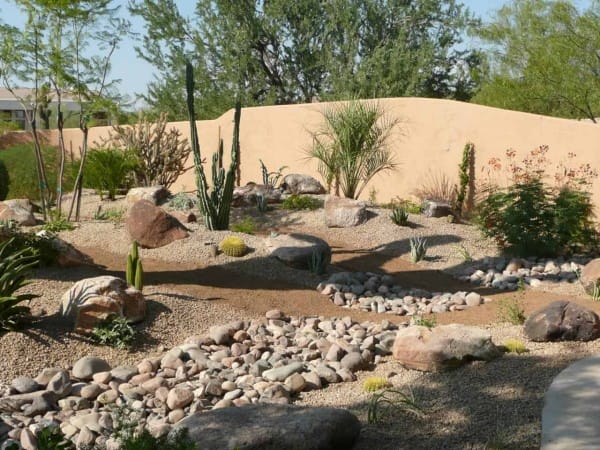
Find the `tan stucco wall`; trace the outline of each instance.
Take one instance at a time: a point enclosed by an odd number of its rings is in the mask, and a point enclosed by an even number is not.
[[[550,146],[549,157],[556,162],[566,158],[567,152],[577,153],[575,161],[589,163],[600,170],[600,125],[493,108],[448,100],[413,98],[395,98],[378,100],[388,115],[399,118],[401,123],[392,137],[392,147],[400,166],[396,171],[378,175],[363,192],[363,197],[367,197],[371,187],[377,189],[377,200],[382,202],[398,196],[408,198],[429,170],[442,171],[455,180],[463,148],[467,140],[475,143],[476,165],[475,175],[479,177],[490,158],[503,156],[506,149],[515,148],[520,156],[543,143]],[[261,182],[259,159],[264,161],[269,170],[275,170],[284,165],[290,167],[283,173],[307,173],[319,178],[315,162],[305,159],[305,150],[311,146],[310,130],[315,130],[321,122],[320,111],[327,107],[326,103],[245,108],[242,110],[240,135],[242,184],[252,181]],[[229,111],[216,120],[197,122],[202,152],[208,162],[217,145],[219,126],[225,145],[225,156],[229,154],[233,122],[233,111]],[[192,169],[181,177],[173,187],[172,192],[195,189],[194,173]],[[77,150],[81,142],[80,130],[65,130],[67,147]],[[107,133],[110,127],[98,127],[90,130],[90,143]],[[600,179],[594,185],[593,193],[596,204],[600,204]],[[179,128],[185,136],[190,136],[187,122],[172,123]]]

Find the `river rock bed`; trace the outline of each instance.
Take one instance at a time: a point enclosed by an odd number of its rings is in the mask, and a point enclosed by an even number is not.
[[[339,272],[331,275],[326,281],[319,283],[316,290],[324,295],[328,295],[331,301],[338,306],[361,309],[367,311],[407,316],[455,311],[459,311],[490,302],[490,298],[482,297],[479,293],[462,291],[452,293],[448,292],[442,293],[413,288],[404,288],[394,283],[393,277],[369,272]]]
[[[463,275],[456,277],[462,281],[466,281],[481,286],[504,290],[516,290],[521,282],[532,287],[538,287],[545,281],[557,283],[562,282],[572,283],[578,281],[578,274],[581,270],[592,258],[580,257],[567,260],[560,258],[555,259],[539,258],[521,258],[485,257],[476,267],[468,268]]]
[[[200,411],[252,403],[291,403],[301,392],[321,388],[329,384],[357,380],[354,372],[371,368],[382,356],[390,354],[398,326],[385,320],[379,323],[369,322],[358,323],[349,318],[287,317],[278,310],[271,310],[261,320],[235,321],[225,325],[211,327],[207,335],[189,337],[182,345],[175,347],[160,357],[143,359],[136,366],[128,365],[111,368],[105,360],[93,357],[80,358],[70,369],[46,368],[35,378],[19,377],[0,389],[0,440],[11,439],[20,442],[23,448],[35,448],[35,434],[41,428],[52,424],[59,426],[64,435],[79,446],[97,444],[110,446],[117,443],[111,438],[118,407],[134,413],[139,427],[145,427],[155,436],[164,435],[183,418]]]

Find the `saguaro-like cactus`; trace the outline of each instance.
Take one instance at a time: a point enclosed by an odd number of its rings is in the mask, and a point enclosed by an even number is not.
[[[209,186],[203,169],[197,130],[195,121],[194,98],[194,88],[193,69],[189,61],[186,65],[186,79],[187,101],[191,137],[190,141],[194,158],[194,163],[196,174],[196,182],[200,207],[203,214],[206,227],[210,230],[226,230],[229,226],[229,218],[236,172],[239,162],[239,131],[241,111],[241,106],[239,100],[235,104],[234,125],[231,154],[231,161],[227,173],[223,167],[223,145],[221,140],[218,151],[212,156],[212,188],[209,194]]]
[[[140,291],[143,289],[143,268],[141,260],[139,256],[138,246],[137,241],[134,240],[132,244],[132,249],[127,258],[126,279],[128,285],[133,286]]]

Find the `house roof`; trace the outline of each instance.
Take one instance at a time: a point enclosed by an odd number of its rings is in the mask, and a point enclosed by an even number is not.
[[[14,96],[8,89],[4,88],[0,88],[0,101],[19,101],[19,98],[23,98],[32,97],[34,94],[34,88],[14,88]],[[62,97],[62,101],[67,103],[74,102],[78,102],[78,99],[73,95],[69,93],[63,92]],[[53,90],[49,94],[54,101],[55,94]]]

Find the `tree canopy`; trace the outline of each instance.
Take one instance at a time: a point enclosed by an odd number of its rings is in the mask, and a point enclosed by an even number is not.
[[[184,65],[186,58],[194,62],[198,99],[197,110],[200,118],[213,117],[230,108],[238,94],[245,105],[283,104],[355,97],[368,98],[412,95],[468,100],[476,90],[481,57],[479,51],[459,48],[464,31],[476,21],[464,6],[454,0],[267,0],[197,0],[194,17],[189,18],[182,16],[173,0],[131,0],[130,11],[144,19],[147,29],[137,53],[157,68],[157,77],[150,85],[145,100],[152,108],[169,112],[172,119],[185,118]]]
[[[570,118],[586,118],[596,122],[600,116],[600,2],[593,2],[587,10],[579,11],[571,2],[562,0],[515,0],[500,9],[492,22],[479,30],[479,36],[491,45],[489,53],[490,67],[489,77],[482,82],[481,91],[474,97],[473,102],[509,109]]]

